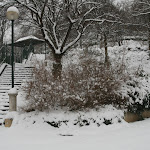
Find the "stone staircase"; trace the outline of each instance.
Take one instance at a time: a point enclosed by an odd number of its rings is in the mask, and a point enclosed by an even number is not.
[[[0,77],[0,125],[2,125],[4,121],[4,117],[7,113],[9,109],[9,101],[8,92],[11,88],[11,66],[9,65],[7,65]],[[24,80],[28,80],[32,78],[32,71],[33,67],[25,66],[25,65],[20,63],[16,63],[15,65],[14,78],[14,86],[18,91],[21,85]]]

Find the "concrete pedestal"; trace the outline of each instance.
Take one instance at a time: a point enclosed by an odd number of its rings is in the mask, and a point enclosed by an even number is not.
[[[18,93],[16,89],[14,88],[10,89],[10,91],[8,92],[9,98],[9,112],[17,111],[17,97]],[[6,118],[5,121],[5,127],[11,127],[11,126],[13,119],[11,118]]]
[[[11,94],[9,92],[8,96],[9,94],[9,110],[10,112],[15,111],[17,111],[17,96],[18,94],[17,93],[13,94],[15,93]]]

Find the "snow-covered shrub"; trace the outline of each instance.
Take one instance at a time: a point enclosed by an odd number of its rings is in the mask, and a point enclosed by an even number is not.
[[[137,74],[131,77],[130,80],[128,80],[124,86],[125,87],[121,87],[124,89],[125,93],[124,93],[128,100],[126,106],[128,111],[136,113],[140,113],[139,114],[145,109],[150,109],[150,88],[149,90],[150,81],[148,76],[143,70],[139,70]]]
[[[55,80],[52,75],[51,71],[47,68],[41,63],[37,64],[34,70],[34,80],[29,82],[24,89],[26,93],[27,105],[25,109],[29,111],[34,110],[39,110],[41,111],[47,109],[61,107],[66,108],[69,110],[79,110],[89,108],[95,108],[98,106],[109,104],[113,104],[119,106],[124,104],[125,100],[120,97],[117,93],[117,91],[121,84],[122,80],[122,76],[119,77],[120,69],[113,66],[113,69],[110,65],[109,67],[102,63],[97,61],[96,60],[86,56],[81,58],[79,63],[77,66],[76,64],[68,66],[68,68],[62,71],[62,75],[61,80]]]

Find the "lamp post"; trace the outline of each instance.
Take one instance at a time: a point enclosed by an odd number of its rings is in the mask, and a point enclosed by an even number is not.
[[[12,23],[12,42],[11,47],[12,45],[11,54],[11,58],[12,72],[12,88],[14,88],[14,22],[17,18],[18,20],[19,14],[19,12],[17,8],[13,6],[12,6],[8,8],[7,11],[6,15],[9,21],[10,20]]]

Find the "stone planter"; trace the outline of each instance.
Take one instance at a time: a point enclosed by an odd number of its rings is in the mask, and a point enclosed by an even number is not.
[[[11,127],[13,119],[5,119],[5,127]]]
[[[124,120],[129,123],[132,122],[138,121],[142,120],[142,118],[140,114],[133,113],[129,112],[126,112],[124,115]]]
[[[141,114],[143,118],[150,118],[150,110],[146,109],[141,113]]]

